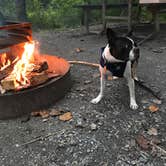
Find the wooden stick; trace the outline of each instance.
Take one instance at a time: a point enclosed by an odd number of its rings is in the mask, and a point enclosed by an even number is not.
[[[160,151],[158,152],[160,152],[164,155],[166,155],[166,150],[163,149],[159,146],[155,144],[154,144],[151,140],[150,145],[154,147],[158,150]]]
[[[55,135],[55,133],[48,133],[48,134],[44,136],[40,136],[29,141],[25,143],[21,144],[16,144],[15,146],[17,147],[24,146],[30,144],[31,144],[38,141],[43,140],[53,135]]]
[[[92,63],[84,61],[67,61],[71,64],[79,64],[91,66],[95,67],[99,67],[99,64],[95,63]]]
[[[139,46],[143,44],[143,43],[151,38],[156,34],[154,33],[152,33],[147,36],[142,40],[138,43]]]

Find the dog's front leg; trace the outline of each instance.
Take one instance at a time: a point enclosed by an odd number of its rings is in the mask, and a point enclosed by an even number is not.
[[[105,84],[106,78],[105,80],[106,74],[106,69],[100,66],[99,68],[101,76],[100,79],[100,92],[97,97],[91,100],[91,103],[96,104],[99,102],[100,102],[100,101],[102,98],[104,94]]]
[[[130,108],[134,110],[135,110],[139,107],[138,106],[135,99],[135,86],[134,79],[132,77],[131,63],[132,62],[128,61],[126,66],[126,70],[125,71],[124,76],[127,80],[129,88],[130,98]]]

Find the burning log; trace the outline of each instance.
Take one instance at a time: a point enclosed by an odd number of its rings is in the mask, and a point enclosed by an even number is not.
[[[17,60],[15,60],[15,61],[8,66],[7,66],[0,71],[0,81],[5,78],[9,75],[10,75],[13,70],[15,63],[16,65]]]
[[[46,61],[40,63],[39,64],[35,64],[34,69],[33,67],[33,72],[35,72],[39,73],[48,69],[48,65]]]
[[[0,72],[0,76],[1,84],[2,89],[6,91],[12,90],[16,90],[29,87],[38,85],[43,83],[49,79],[48,75],[46,71],[48,69],[48,65],[47,62],[41,62],[43,63],[35,64],[34,65],[32,69],[33,70],[28,70],[27,73],[27,79],[28,83],[24,85],[19,85],[20,83],[16,80],[15,76],[11,74],[12,71],[15,63],[7,67],[7,68]]]
[[[45,72],[37,73],[33,73],[29,76],[31,77],[30,80],[30,86],[35,86],[43,83],[49,79],[48,74],[44,71]]]

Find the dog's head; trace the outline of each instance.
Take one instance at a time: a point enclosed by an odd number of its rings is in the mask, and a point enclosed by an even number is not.
[[[107,33],[108,42],[110,50],[111,55],[116,58],[122,60],[128,60],[133,61],[138,59],[139,57],[139,49],[137,45],[129,36],[129,35],[125,37],[118,37],[114,31],[112,29],[108,28],[107,27],[107,31],[106,35]]]

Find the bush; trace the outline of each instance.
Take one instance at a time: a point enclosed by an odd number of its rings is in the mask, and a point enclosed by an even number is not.
[[[79,24],[80,22],[79,17],[81,12],[73,8],[73,5],[77,4],[75,3],[80,3],[83,1],[81,0],[50,0],[44,3],[43,4],[41,0],[30,0],[32,1],[27,1],[27,10],[28,18],[36,27],[43,28],[59,28],[67,26],[75,26]]]

